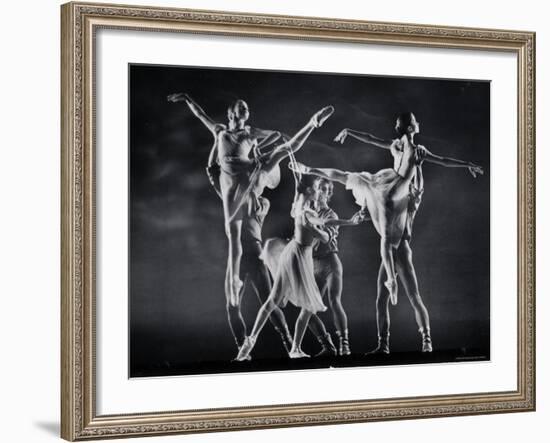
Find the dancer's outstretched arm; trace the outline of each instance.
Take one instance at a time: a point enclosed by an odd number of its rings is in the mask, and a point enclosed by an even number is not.
[[[176,93],[168,96],[167,100],[171,102],[176,103],[184,101],[188,106],[192,112],[210,131],[215,137],[218,131],[224,126],[218,123],[217,123],[209,117],[206,113],[188,94],[182,93]]]
[[[446,167],[461,168],[467,168],[474,178],[478,175],[483,175],[484,171],[482,167],[473,163],[448,157],[440,156],[432,153],[423,146],[419,145],[419,147],[422,151],[421,157],[426,161],[435,164]]]
[[[337,169],[327,168],[312,168],[305,165],[301,163],[297,162],[295,168],[292,164],[289,164],[289,168],[294,170],[299,173],[307,175],[312,175],[324,178],[328,180],[337,182],[345,185],[349,176],[349,172],[342,171]]]
[[[380,148],[390,150],[394,140],[385,140],[368,133],[355,130],[349,128],[345,128],[335,137],[334,141],[343,144],[347,137],[349,136],[367,144],[373,145]]]
[[[309,224],[309,226],[314,236],[319,239],[323,243],[327,243],[330,239],[330,234],[319,226],[323,224],[323,220],[319,218],[314,216],[309,216],[306,212],[305,216]]]
[[[349,219],[337,219],[339,218],[326,220],[325,221],[324,225],[329,227],[332,226],[338,227],[343,226],[357,226],[363,222],[371,220],[370,216],[366,214],[361,210],[356,213]]]

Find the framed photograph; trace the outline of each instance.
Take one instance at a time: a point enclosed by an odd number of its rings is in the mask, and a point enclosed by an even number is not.
[[[62,438],[73,440],[525,411],[535,410],[535,34],[526,32],[82,3],[62,5]]]

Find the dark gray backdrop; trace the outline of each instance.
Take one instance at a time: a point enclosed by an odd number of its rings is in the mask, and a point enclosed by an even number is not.
[[[453,361],[457,355],[489,358],[490,86],[488,82],[310,73],[300,73],[139,65],[129,66],[130,83],[130,374],[137,376],[316,366],[310,361],[287,363],[281,343],[268,323],[254,348],[254,365],[244,367],[228,364],[237,352],[226,318],[223,285],[228,243],[224,233],[221,203],[209,184],[204,170],[213,139],[208,130],[194,117],[184,103],[168,103],[165,96],[174,92],[188,92],[216,121],[225,122],[227,105],[239,97],[247,101],[251,109],[250,125],[294,134],[319,108],[331,104],[337,110],[321,129],[316,131],[296,157],[307,165],[373,172],[393,165],[390,153],[350,139],[342,146],[331,141],[344,126],[366,131],[392,139],[396,113],[412,110],[422,125],[417,140],[433,152],[479,163],[487,173],[475,179],[464,169],[451,169],[425,163],[425,195],[415,222],[412,244],[421,293],[430,312],[434,345],[441,361]],[[381,361],[360,356],[376,344],[375,304],[377,274],[379,266],[379,238],[371,224],[358,227],[342,229],[339,241],[344,269],[343,303],[348,314],[351,345],[356,356],[346,364],[377,364]],[[399,305],[392,308],[392,363],[429,361],[435,357],[410,354],[419,350],[420,342],[412,310],[401,287]],[[292,235],[290,212],[294,183],[284,161],[281,186],[265,194],[273,203],[264,228],[264,238]],[[357,211],[352,195],[336,184],[332,205],[342,218]],[[260,305],[251,291],[244,296],[243,314],[250,328]],[[308,333],[303,346],[306,352],[317,352],[317,342]],[[292,331],[297,310],[291,306],[284,311]],[[330,314],[322,314],[329,330],[333,330]]]

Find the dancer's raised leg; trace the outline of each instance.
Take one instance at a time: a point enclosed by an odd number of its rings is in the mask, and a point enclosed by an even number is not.
[[[264,169],[269,171],[279,164],[281,160],[287,156],[289,151],[295,153],[301,148],[314,129],[321,127],[324,123],[334,112],[334,108],[332,106],[328,106],[315,113],[307,124],[302,128],[289,140],[282,144],[277,146],[270,152],[262,154],[261,160],[264,164]]]
[[[349,173],[347,172],[332,168],[315,168],[309,167],[301,163],[297,162],[295,168],[297,168],[296,172],[305,174],[312,175],[324,178],[328,180],[337,182],[341,184],[346,185],[348,179]]]

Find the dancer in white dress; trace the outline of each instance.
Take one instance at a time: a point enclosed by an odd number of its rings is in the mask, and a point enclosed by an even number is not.
[[[291,358],[310,357],[300,349],[303,337],[312,314],[326,310],[313,273],[313,242],[317,238],[328,242],[328,234],[317,226],[323,223],[315,211],[309,208],[310,202],[315,198],[315,192],[311,186],[306,186],[302,179],[297,188],[297,194],[291,214],[294,219],[294,237],[285,247],[280,256],[272,290],[268,299],[260,309],[257,315],[254,327],[242,346],[236,359],[241,360],[247,359],[255,344],[257,339],[267,320],[276,306],[285,306],[288,301],[301,309],[296,322],[292,348],[289,354]]]
[[[348,319],[342,304],[343,267],[338,255],[338,242],[339,228],[346,226],[356,226],[369,219],[368,215],[360,210],[349,219],[342,219],[327,205],[333,193],[333,183],[317,176],[313,182],[313,186],[316,195],[313,208],[323,221],[323,226],[318,226],[328,234],[328,241],[324,242],[318,239],[313,244],[314,277],[324,301],[326,295],[336,334],[338,338],[338,348],[334,345],[331,335],[318,315],[312,315],[308,326],[310,331],[314,334],[321,346],[321,350],[314,357],[343,356],[351,354],[348,335]],[[276,275],[282,252],[289,241],[281,238],[271,238],[266,241],[262,254],[262,258],[267,265],[272,276]]]

